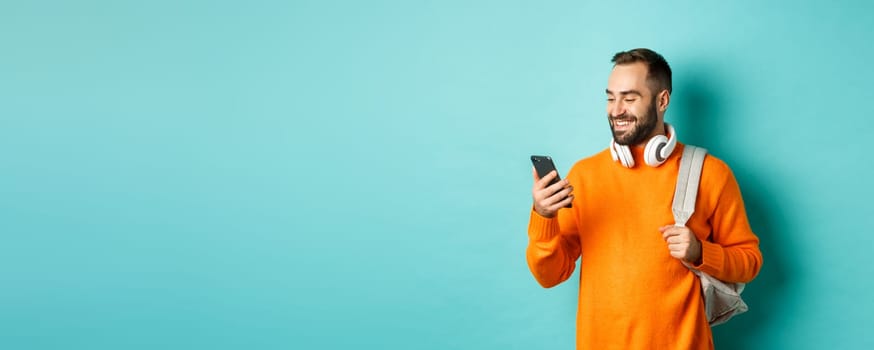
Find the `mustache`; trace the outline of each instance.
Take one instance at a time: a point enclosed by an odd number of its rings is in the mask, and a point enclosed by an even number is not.
[[[632,115],[624,114],[619,116],[613,117],[608,115],[608,120],[612,122],[623,121],[637,121],[638,118]]]

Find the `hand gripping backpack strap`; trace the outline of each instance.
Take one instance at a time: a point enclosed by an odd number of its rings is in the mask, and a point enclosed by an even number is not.
[[[711,326],[724,323],[734,316],[748,310],[747,304],[741,299],[740,294],[744,288],[744,283],[727,283],[719,280],[705,273],[686,265],[700,279],[704,298],[706,315]],[[683,152],[672,207],[676,226],[684,226],[694,212],[696,199],[704,160],[707,150],[703,148],[686,145]]]

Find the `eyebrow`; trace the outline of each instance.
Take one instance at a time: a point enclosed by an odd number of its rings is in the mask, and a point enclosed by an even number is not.
[[[635,90],[627,90],[625,91],[618,91],[619,95],[625,95],[634,94],[642,97],[642,95],[639,91]],[[612,95],[614,94],[611,90],[607,89],[605,90],[607,94]]]

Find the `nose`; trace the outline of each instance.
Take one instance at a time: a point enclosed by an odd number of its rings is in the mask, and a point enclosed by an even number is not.
[[[625,111],[624,107],[620,101],[616,101],[610,106],[608,106],[610,116],[613,117],[617,117],[623,115]]]

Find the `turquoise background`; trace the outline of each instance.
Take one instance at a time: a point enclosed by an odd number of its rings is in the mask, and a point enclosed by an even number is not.
[[[674,92],[666,119],[676,125],[681,141],[703,146],[732,165],[745,197],[752,226],[762,240],[765,267],[744,293],[752,311],[714,330],[718,349],[867,349],[874,348],[872,280],[872,166],[871,156],[874,7],[863,2],[822,2],[817,6],[787,1],[675,2],[337,1],[3,1],[0,12],[0,349],[573,349],[577,285],[573,281],[545,291],[531,277],[524,259],[531,184],[529,154],[550,154],[564,174],[576,160],[606,148],[609,137],[603,94],[613,52],[647,46],[664,54],[674,69]]]

